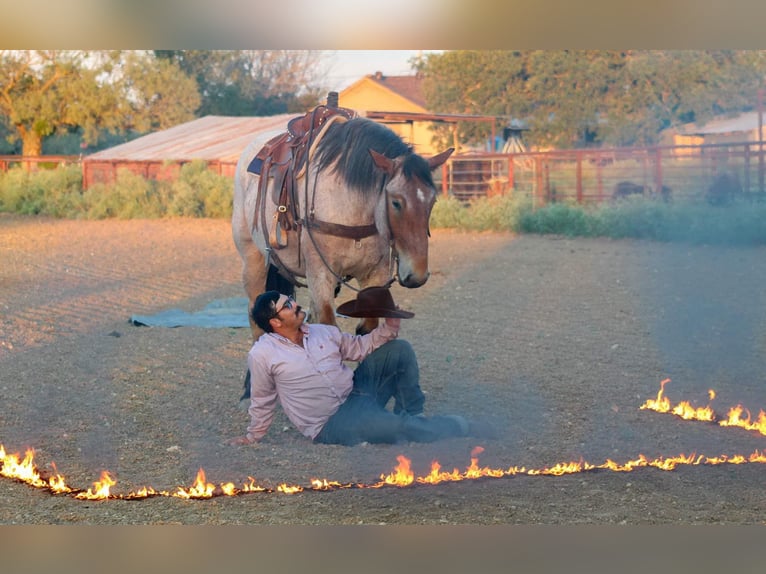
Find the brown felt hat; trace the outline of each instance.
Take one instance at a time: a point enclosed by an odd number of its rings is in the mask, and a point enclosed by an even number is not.
[[[410,318],[414,317],[414,313],[396,308],[394,301],[388,287],[369,287],[359,291],[356,299],[342,304],[336,309],[337,313],[348,317],[361,318]]]

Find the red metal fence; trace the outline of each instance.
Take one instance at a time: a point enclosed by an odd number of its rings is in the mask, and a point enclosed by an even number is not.
[[[511,154],[490,153],[455,156],[443,167],[441,183],[443,193],[465,201],[478,197],[508,194],[521,194],[532,198],[536,203],[561,202],[590,203],[612,199],[618,187],[627,188],[626,182],[651,194],[664,190],[674,198],[694,199],[703,198],[717,177],[726,174],[739,184],[742,194],[764,193],[764,142],[742,142],[738,143],[636,148],[583,149]]]
[[[718,176],[726,174],[736,181],[744,194],[766,195],[764,187],[764,142],[741,142],[737,143],[636,148],[578,149],[510,154],[496,153],[482,153],[453,156],[444,166],[436,178],[444,194],[466,201],[480,197],[511,194],[529,197],[538,205],[553,202],[589,203],[611,200],[619,186],[632,186],[653,194],[666,188],[673,199],[702,199]],[[96,169],[84,158],[76,156],[45,156],[36,158],[17,156],[0,156],[0,171],[7,171],[12,165],[21,165],[28,169],[78,162],[83,167],[83,182],[108,181],[110,177],[96,177]],[[108,172],[113,175],[118,167],[125,167],[148,178],[166,179],[176,177],[183,162],[131,161],[110,163]],[[209,163],[209,168],[219,174],[232,177],[236,163],[216,161]]]
[[[24,167],[27,171],[31,171],[37,168],[50,168],[65,164],[80,163],[81,156],[61,155],[51,155],[35,157],[12,155],[0,155],[0,172],[7,172],[11,167],[18,166]]]

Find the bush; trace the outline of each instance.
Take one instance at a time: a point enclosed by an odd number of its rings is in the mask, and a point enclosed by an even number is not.
[[[122,219],[141,218],[155,218],[162,217],[166,212],[166,207],[163,197],[158,191],[158,186],[156,181],[146,179],[124,168],[117,170],[116,180],[114,184],[97,183],[90,187],[84,194],[84,201],[87,206],[86,218],[93,219],[116,218]]]
[[[617,202],[594,205],[555,203],[536,208],[528,197],[508,195],[462,202],[452,197],[438,196],[429,222],[432,228],[447,228],[470,231],[504,231],[586,237],[638,238],[651,240],[717,244],[766,244],[766,202],[741,200],[725,206],[680,201],[667,203],[637,196]],[[73,165],[27,172],[19,166],[0,175],[0,211],[67,218],[153,218],[169,216],[231,218],[233,185],[230,178],[216,174],[207,168],[203,161],[183,165],[176,180],[160,182],[146,179],[125,169],[119,170],[114,184],[96,184],[83,193],[80,166]]]
[[[430,223],[432,228],[449,228],[474,231],[518,231],[518,225],[521,215],[531,209],[531,204],[527,199],[502,196],[490,198],[479,198],[465,203],[451,196],[447,197],[440,196],[435,203],[432,213]]]
[[[0,211],[32,215],[48,215],[56,217],[65,217],[76,218],[83,208],[82,179],[80,167],[76,165],[68,165],[49,170],[45,169],[29,172],[21,167],[15,167],[0,176]]]
[[[181,169],[179,178],[171,184],[169,194],[171,198],[168,208],[168,215],[196,217],[230,218],[232,209],[232,195],[233,185],[230,178],[221,176],[209,170],[204,162],[199,161],[184,165]]]
[[[83,192],[81,168],[77,165],[61,166],[54,169],[41,169],[29,172],[20,167],[16,167],[0,175],[0,211],[31,215],[47,215],[55,217],[75,219],[80,218],[94,219],[115,218],[155,218],[169,216],[231,218],[233,186],[231,179],[208,170],[204,162],[193,162],[182,167],[178,179],[171,182],[149,180],[126,169],[119,169],[114,184],[97,183]]]

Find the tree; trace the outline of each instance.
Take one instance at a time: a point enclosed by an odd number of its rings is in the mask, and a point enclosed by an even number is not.
[[[419,65],[426,78],[426,98],[431,111],[500,116],[505,122],[509,117],[525,119],[531,127],[526,139],[537,146],[568,147],[595,145],[649,145],[657,142],[663,129],[688,122],[703,122],[717,115],[753,109],[766,75],[766,51],[629,51],[554,50],[550,51],[458,51],[430,54]],[[466,128],[463,135],[473,136]]]
[[[191,119],[199,103],[196,84],[171,63],[161,62],[144,52],[30,51],[2,51],[0,55],[0,119],[10,132],[8,142],[21,141],[23,156],[40,156],[43,138],[56,133],[78,128],[85,144],[95,143],[104,131],[116,133],[128,130],[146,131],[166,127]]]
[[[240,50],[218,51],[194,50],[160,50],[155,52],[158,58],[174,62],[188,75],[197,81],[202,99],[198,115],[270,115],[293,112],[303,112],[317,105],[322,98],[322,90],[318,88],[321,52],[304,50]]]
[[[527,58],[523,52],[489,51],[446,51],[448,52],[427,54],[414,64],[417,70],[424,75],[424,94],[430,111],[435,113],[491,115],[499,116],[498,124],[506,123],[513,117],[524,117],[531,110],[528,101],[524,96],[524,85],[527,79]],[[488,138],[487,127],[470,122],[459,122],[457,126],[459,140],[464,141],[479,141]],[[448,127],[437,127],[435,131],[443,146],[451,144],[452,137]]]

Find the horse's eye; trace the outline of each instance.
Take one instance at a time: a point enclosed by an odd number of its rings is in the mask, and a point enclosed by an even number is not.
[[[402,209],[402,205],[400,201],[398,200],[392,200],[392,205],[397,211],[401,211]]]

